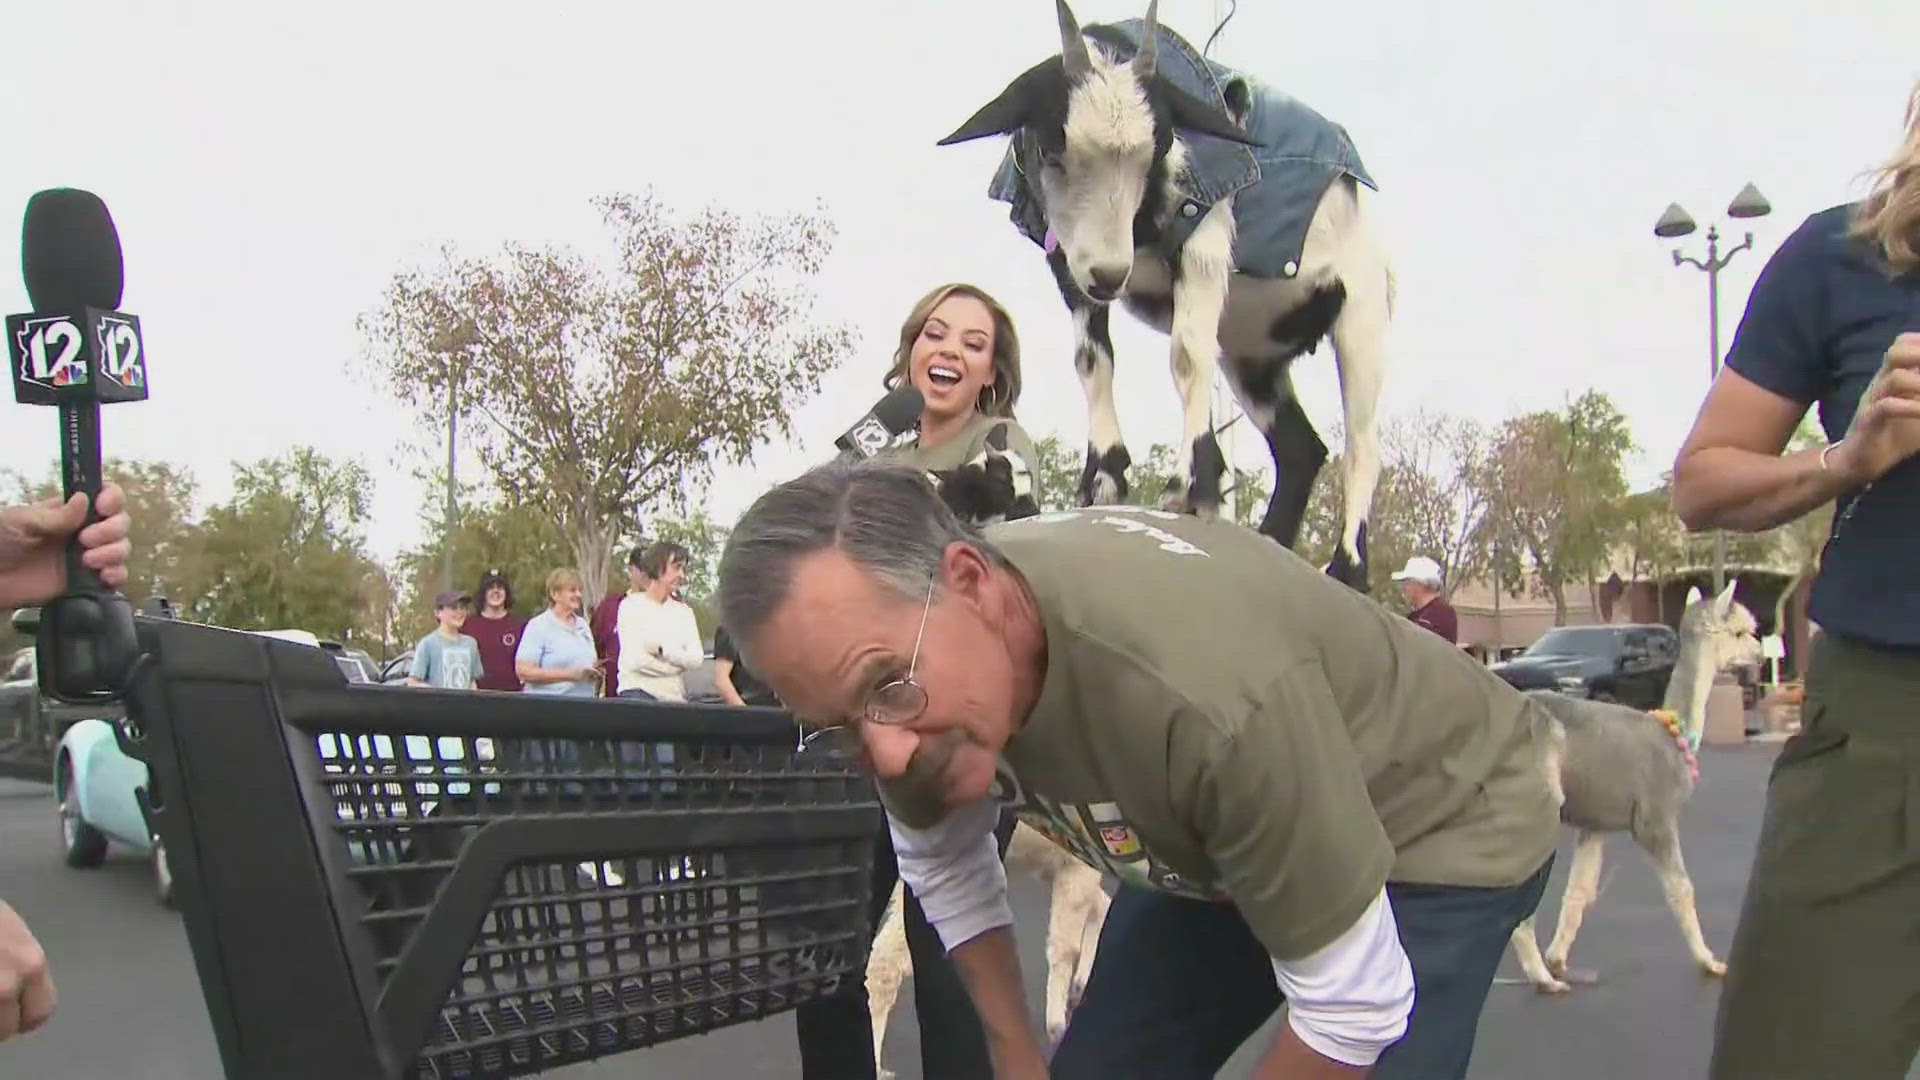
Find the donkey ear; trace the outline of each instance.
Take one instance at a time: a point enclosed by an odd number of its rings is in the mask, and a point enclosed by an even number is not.
[[[1169,105],[1176,128],[1212,135],[1249,146],[1259,146],[1258,141],[1252,137],[1230,116],[1216,107],[1181,90],[1163,77],[1156,76],[1157,91]]]
[[[944,146],[990,136],[1011,133],[1026,125],[1034,114],[1036,103],[1036,81],[1029,72],[1013,80],[997,97],[981,108],[955,131],[937,142],[937,146]]]

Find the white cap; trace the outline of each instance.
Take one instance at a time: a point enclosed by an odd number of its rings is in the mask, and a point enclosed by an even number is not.
[[[1392,575],[1393,581],[1412,580],[1421,582],[1435,588],[1441,587],[1442,581],[1441,567],[1432,559],[1424,556],[1414,556],[1408,559],[1404,567]]]

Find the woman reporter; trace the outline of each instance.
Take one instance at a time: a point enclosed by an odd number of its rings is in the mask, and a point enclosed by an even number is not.
[[[1802,729],[1783,746],[1772,768],[1764,824],[1728,962],[1710,1074],[1713,1078],[1903,1078],[1920,1048],[1920,967],[1897,945],[1920,932],[1920,848],[1909,831],[1920,793],[1920,727],[1912,717],[1920,695],[1920,416],[1920,93],[1917,86],[1908,104],[1906,140],[1865,199],[1812,214],[1775,252],[1756,282],[1730,352],[1676,461],[1672,502],[1687,527],[1763,531],[1837,499],[1834,524],[1812,589],[1809,614],[1820,626],[1806,670]],[[1817,403],[1826,446],[1790,454],[1781,453],[1810,405]]]
[[[901,326],[898,345],[882,384],[890,390],[907,381],[924,395],[923,410],[912,438],[881,455],[926,469],[944,499],[961,518],[977,525],[1029,516],[1039,511],[1033,440],[1012,416],[1021,391],[1019,344],[1011,318],[1002,306],[979,287],[954,282],[931,290],[915,304]],[[902,918],[911,959],[923,1076],[930,1080],[992,1080],[994,1075],[983,1028],[966,989],[912,890],[902,889]],[[804,1080],[869,1080],[876,1076],[875,1043],[864,980],[851,980],[841,994],[811,1001],[795,1009]],[[869,922],[877,927],[899,873],[890,835],[884,823],[877,837]],[[1004,811],[995,835],[1003,858],[1016,822],[1011,811]]]

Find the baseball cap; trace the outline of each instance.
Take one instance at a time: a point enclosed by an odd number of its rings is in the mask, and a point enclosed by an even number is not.
[[[463,605],[471,605],[472,599],[471,594],[461,590],[444,590],[437,595],[434,602],[434,609],[438,610]]]
[[[1391,575],[1393,581],[1413,580],[1438,587],[1442,581],[1442,572],[1436,561],[1424,556],[1414,556],[1409,558],[1403,568]]]

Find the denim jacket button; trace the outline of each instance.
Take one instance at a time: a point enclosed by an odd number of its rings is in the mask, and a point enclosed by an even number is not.
[[[1298,267],[1296,262],[1290,260],[1285,265],[1283,269],[1286,276],[1291,277],[1297,273]]]
[[[1199,209],[1197,203],[1189,202],[1182,206],[1181,212],[1183,216],[1191,218],[1197,214]]]

